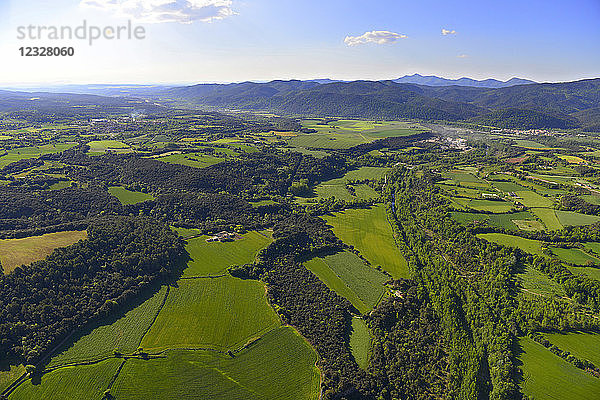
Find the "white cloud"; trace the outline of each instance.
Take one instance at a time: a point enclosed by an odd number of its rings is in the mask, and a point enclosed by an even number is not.
[[[456,58],[468,58],[468,55],[466,54],[461,54],[456,56],[458,57]]]
[[[396,42],[399,39],[407,38],[406,35],[396,33],[388,31],[369,31],[371,32],[366,32],[362,35],[358,36],[348,36],[344,39],[344,43],[349,46],[370,43],[383,44]]]
[[[80,6],[104,10],[121,17],[129,18],[137,22],[155,23],[168,22],[191,23],[195,21],[208,22],[221,19],[235,14],[231,7],[233,0],[80,0]]]
[[[456,34],[456,31],[454,30],[442,29],[442,35],[452,35]]]

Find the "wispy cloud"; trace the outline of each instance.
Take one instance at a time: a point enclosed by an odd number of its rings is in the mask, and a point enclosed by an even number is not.
[[[451,30],[445,29],[443,28],[441,31],[443,36],[448,35],[452,35],[456,34],[456,31],[455,30]]]
[[[344,43],[349,46],[353,46],[361,44],[371,43],[380,44],[392,43],[397,41],[399,39],[407,38],[407,36],[402,34],[397,33],[388,31],[369,31],[371,32],[366,32],[362,35],[358,36],[348,36],[344,39]]]
[[[468,55],[466,54],[461,54],[456,56],[458,57],[456,58],[468,58]]]
[[[232,0],[80,0],[80,6],[104,10],[121,17],[129,18],[137,22],[155,23],[168,22],[175,22],[188,24],[196,21],[205,22],[210,22],[228,17],[235,14],[231,7],[232,5]]]

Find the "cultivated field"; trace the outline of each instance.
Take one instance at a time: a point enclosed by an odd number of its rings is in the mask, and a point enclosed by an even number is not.
[[[600,333],[568,332],[566,333],[546,333],[544,335],[550,342],[563,350],[568,351],[576,357],[589,360],[596,365],[600,365]]]
[[[258,337],[281,324],[277,315],[267,302],[264,284],[256,281],[244,280],[227,276],[218,278],[181,279],[175,287],[171,288],[165,304],[151,328],[141,342],[143,348],[152,351],[174,348],[206,348],[226,350],[235,349],[243,345],[249,340]]]
[[[52,233],[42,235],[16,239],[6,239],[0,240],[0,260],[4,273],[8,273],[20,266],[29,264],[35,261],[44,259],[57,248],[71,245],[78,241],[87,237],[87,231],[66,231],[62,232]]]
[[[131,354],[137,349],[144,334],[148,330],[163,304],[167,289],[164,287],[149,299],[120,317],[115,317],[101,321],[88,328],[78,340],[59,351],[52,359],[48,366],[62,365],[69,363],[96,360],[100,358],[114,355],[114,350],[124,354]]]
[[[119,359],[109,359],[96,364],[61,368],[43,375],[40,382],[33,382],[29,379],[21,385],[9,396],[9,400],[29,400],[33,399],[60,400],[103,399],[103,393],[107,388],[122,361]]]
[[[351,209],[326,217],[327,223],[333,226],[334,233],[344,242],[353,246],[374,266],[379,265],[395,278],[409,278],[408,264],[395,243],[391,228],[386,217],[386,210],[384,205],[379,205],[368,209]]]
[[[346,251],[330,255],[321,258],[325,265],[355,294],[348,298],[362,313],[365,310],[360,303],[354,304],[353,300],[357,297],[364,303],[368,310],[372,309],[378,302],[385,292],[385,288],[384,283],[390,278],[374,268],[365,265],[359,257],[352,253]],[[308,265],[318,271],[317,276],[322,276],[326,277],[331,276],[331,273],[327,272],[322,263],[315,267],[315,264]],[[324,282],[334,290],[340,287],[339,282],[329,280]],[[345,290],[340,295],[346,291]]]
[[[529,338],[525,337],[519,341],[523,351],[520,357],[524,376],[522,387],[525,394],[536,399],[551,399],[588,400],[596,398],[600,390],[600,380],[572,365]]]
[[[165,352],[163,358],[146,361],[136,359],[128,360],[113,387],[112,392],[116,399],[212,399],[217,400],[276,399],[313,400],[318,398],[320,374],[315,366],[316,356],[312,349],[291,327],[281,327],[267,334],[233,357],[215,352],[178,350]]]
[[[8,150],[0,151],[0,169],[14,162],[25,159],[36,158],[46,154],[51,154],[61,152],[75,146],[76,143],[58,143],[54,144],[51,144],[33,147],[20,147]]]
[[[492,242],[505,246],[510,247],[516,247],[528,253],[543,256],[541,244],[539,241],[531,239],[527,239],[510,235],[498,233],[485,233],[483,234],[478,234],[477,237]]]

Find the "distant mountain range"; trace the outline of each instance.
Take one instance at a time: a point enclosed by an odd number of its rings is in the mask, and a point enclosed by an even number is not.
[[[199,106],[206,109],[216,109],[269,112],[291,116],[358,118],[393,120],[405,118],[438,121],[463,121],[504,128],[536,129],[541,128],[582,128],[600,133],[600,78],[560,83],[536,83],[515,78],[505,82],[491,80],[479,81],[463,78],[454,81],[441,78],[413,75],[395,80],[381,81],[337,81],[328,79],[230,83],[226,84],[202,84],[172,87],[149,85],[73,85],[54,89],[78,94],[0,92],[0,111],[22,108],[68,108],[75,102],[86,104],[100,102],[117,111],[132,104],[141,109],[160,107],[156,103],[180,107]],[[507,87],[496,88],[474,86],[474,82],[482,85],[501,83]],[[429,84],[398,82],[409,79]],[[448,81],[454,84],[441,86],[437,83]]]
[[[412,75],[406,75],[393,81],[397,83],[408,83],[431,86],[449,86],[453,85],[490,88],[500,88],[518,85],[531,84],[537,83],[530,80],[518,78],[515,77],[505,82],[494,79],[476,80],[470,78],[464,77],[457,79],[448,79],[435,76],[423,76],[416,73]]]
[[[275,81],[264,83],[205,84],[171,88],[157,94],[163,99],[182,100],[190,103],[218,108],[254,111],[269,111],[285,115],[322,116],[353,118],[388,119],[411,118],[418,119],[475,122],[499,127],[532,129],[537,128],[583,128],[600,131],[600,123],[598,109],[600,105],[600,78],[579,81],[562,83],[532,83],[499,88],[464,86],[432,86],[390,81],[363,81],[320,83],[312,81]]]

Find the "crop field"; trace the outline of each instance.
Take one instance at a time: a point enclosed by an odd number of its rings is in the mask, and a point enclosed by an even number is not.
[[[151,328],[141,342],[144,349],[156,350],[168,348],[211,348],[225,350],[237,348],[245,344],[248,340],[258,337],[281,324],[278,316],[267,302],[264,284],[257,281],[243,280],[227,276],[216,278],[184,279],[179,281],[176,287],[171,288],[165,304]]]
[[[505,213],[511,210],[514,206],[513,204],[505,201],[498,201],[479,199],[471,199],[467,204],[468,207],[479,211],[486,211],[496,213]]]
[[[505,246],[510,247],[517,247],[524,251],[528,253],[543,256],[542,250],[541,243],[536,240],[523,238],[505,234],[497,233],[484,233],[475,235],[479,238]]]
[[[600,269],[596,266],[591,267],[567,266],[570,271],[575,274],[584,275],[585,275],[593,279],[599,280],[600,282]]]
[[[350,337],[350,345],[352,354],[360,367],[366,369],[368,362],[368,358],[371,339],[369,330],[364,320],[353,316],[351,325],[352,329]]]
[[[580,249],[576,248],[559,248],[551,247],[551,250],[554,255],[562,261],[573,264],[582,266],[587,265],[596,264],[596,265],[600,264],[600,260],[598,258],[591,256]]]
[[[132,151],[128,145],[120,141],[116,140],[99,140],[95,141],[92,141],[88,143],[89,148],[88,153],[90,155],[98,155],[106,153],[107,151],[111,151],[117,153],[126,153]]]
[[[580,157],[571,155],[567,155],[557,154],[557,157],[566,161],[569,163],[574,164],[579,164],[585,162],[585,160]]]
[[[227,268],[234,265],[242,265],[254,261],[258,251],[265,247],[273,241],[267,231],[260,233],[253,230],[242,235],[242,239],[229,242],[206,242],[206,236],[189,239],[186,249],[189,253],[192,260],[188,262],[188,266],[184,271],[184,277],[215,275],[224,273]]]
[[[556,214],[561,224],[565,226],[574,226],[589,225],[600,221],[600,216],[588,215],[574,212],[570,211],[556,210]]]
[[[562,229],[563,227],[558,218],[554,209],[550,208],[533,208],[529,210],[534,214],[541,219],[545,226],[549,230],[553,230]]]
[[[368,209],[349,209],[344,212],[325,217],[328,224],[332,226],[335,234],[344,242],[353,246],[374,266],[379,265],[396,279],[409,277],[408,264],[395,243],[391,227],[387,221],[385,205],[379,205]]]
[[[356,133],[340,134],[318,134],[312,133],[314,134],[301,134],[297,136],[289,138],[287,142],[290,145],[296,147],[300,147],[322,149],[346,149],[360,144],[365,143],[365,139]]]
[[[165,357],[148,361],[133,359],[127,361],[113,387],[111,392],[116,399],[196,399],[227,400],[272,399],[317,400],[319,396],[320,374],[315,366],[316,355],[313,349],[291,327],[282,327],[266,334],[234,357],[214,352],[177,350],[165,352]]]
[[[9,397],[9,400],[29,400],[33,399],[60,400],[103,399],[103,393],[107,388],[112,378],[123,360],[113,358],[100,362],[96,364],[72,367],[61,368],[43,375],[40,382],[32,383],[30,379],[20,385]]]
[[[22,375],[25,371],[25,366],[21,364],[19,365],[11,365],[10,367],[4,366],[0,371],[0,393],[4,391],[7,388]]]
[[[528,337],[524,337],[519,341],[523,351],[521,357],[524,380],[522,384],[523,393],[536,399],[554,399],[587,400],[595,398],[600,391],[600,380],[568,363]]]
[[[109,188],[109,193],[114,196],[118,198],[120,202],[124,205],[135,204],[148,200],[155,199],[152,195],[140,192],[127,190],[123,187],[118,186],[114,186]]]
[[[566,332],[564,333],[545,333],[544,335],[551,343],[581,359],[586,359],[597,365],[600,365],[600,333],[574,332]]]
[[[16,239],[4,239],[0,240],[0,260],[4,273],[9,273],[17,267],[25,264],[26,265],[36,261],[44,259],[57,248],[71,245],[78,241],[87,237],[87,231],[65,231],[61,232],[51,233],[42,235]]]
[[[517,225],[519,229],[526,231],[533,231],[542,230],[544,229],[544,225],[540,222],[536,220],[513,220],[513,223]]]
[[[225,160],[225,158],[221,157],[216,157],[211,155],[201,154],[173,154],[162,157],[156,159],[160,161],[172,164],[177,164],[184,165],[192,167],[201,168],[216,164]]]
[[[558,283],[552,280],[546,275],[531,266],[527,265],[524,271],[516,275],[523,288],[534,293],[549,296],[553,296],[555,295],[562,296],[566,295],[563,287]]]
[[[361,299],[332,269],[322,258],[316,257],[310,260],[309,260],[304,263],[305,267],[313,273],[330,289],[350,301],[355,308],[360,312],[364,314],[368,312],[371,309]]]
[[[580,196],[581,198],[589,203],[597,205],[600,205],[600,196],[599,196],[595,194],[592,194],[588,195],[582,195]]]
[[[506,182],[494,181],[493,180],[492,185],[503,192],[507,193],[521,191],[526,190],[526,188],[513,182]]]
[[[323,257],[325,262],[331,269],[349,288],[353,290],[362,301],[370,308],[374,307],[378,302],[386,290],[384,284],[389,278],[389,277],[372,267],[367,266],[359,257],[352,253],[345,251]]]
[[[132,354],[138,347],[143,335],[152,323],[164,300],[166,292],[165,286],[149,299],[116,319],[107,319],[95,324],[87,329],[80,338],[71,345],[60,350],[52,359],[48,366],[56,366],[68,363],[93,360],[112,355],[115,350],[125,354]]]
[[[519,198],[518,201],[524,205],[531,208],[537,207],[541,208],[545,208],[552,207],[554,203],[552,199],[542,196],[530,190],[520,190],[515,192]]]
[[[334,197],[340,200],[350,201],[356,199],[363,199],[367,200],[373,198],[378,198],[379,194],[369,186],[364,184],[352,185],[355,190],[355,196],[353,196],[343,184],[320,184],[316,186],[315,191],[318,198],[325,198]]]
[[[600,242],[585,242],[587,243],[583,243],[583,244],[586,249],[587,250],[597,254],[600,254]]]
[[[51,144],[33,147],[24,147],[14,148],[1,153],[0,154],[0,168],[2,168],[13,162],[25,159],[36,158],[43,155],[61,152],[75,146],[76,143],[58,143],[54,144]]]

